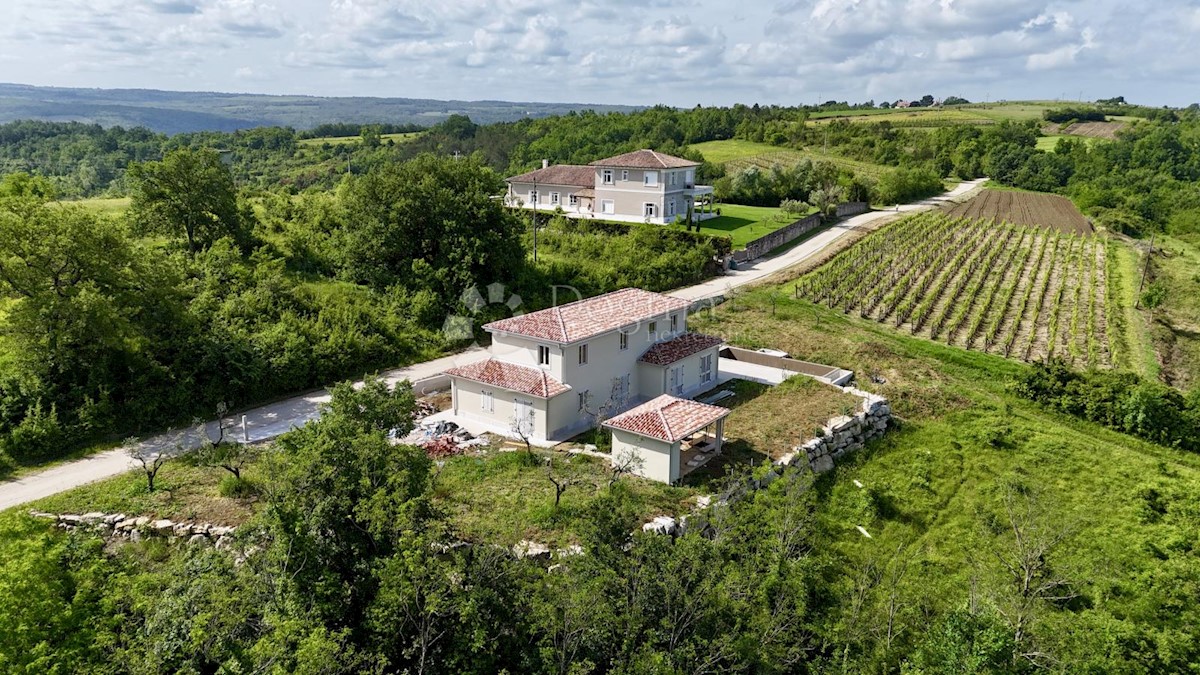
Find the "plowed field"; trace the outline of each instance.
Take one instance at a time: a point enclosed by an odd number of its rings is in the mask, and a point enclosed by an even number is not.
[[[961,204],[951,206],[945,209],[951,216],[975,219],[987,219],[1024,226],[1037,226],[1056,230],[1064,233],[1090,234],[1094,231],[1091,225],[1070,200],[1060,196],[1040,193],[993,190],[985,190],[977,196]]]

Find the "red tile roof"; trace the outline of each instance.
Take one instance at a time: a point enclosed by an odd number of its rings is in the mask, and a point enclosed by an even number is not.
[[[696,333],[686,333],[678,337],[668,341],[658,343],[649,348],[639,359],[640,362],[663,366],[675,363],[685,358],[714,347],[724,343],[722,338]]]
[[[549,376],[546,372],[540,369],[503,362],[495,359],[487,360],[449,369],[445,372],[449,375],[541,398],[551,398],[570,390],[570,387]]]
[[[699,166],[698,162],[664,154],[651,150],[643,149],[595,161],[590,164],[592,166],[649,169],[685,168]]]
[[[663,317],[671,312],[685,310],[691,305],[688,301],[635,288],[627,288],[618,291],[571,303],[485,324],[484,328],[489,331],[513,334],[565,344],[587,339],[637,322]]]
[[[673,443],[727,416],[731,411],[726,408],[678,398],[665,394],[604,422],[604,426],[627,431],[651,438]]]
[[[593,188],[595,184],[595,170],[592,166],[569,165],[553,165],[548,167],[511,177],[505,180],[511,183],[531,183],[535,181],[541,184],[584,187]]]

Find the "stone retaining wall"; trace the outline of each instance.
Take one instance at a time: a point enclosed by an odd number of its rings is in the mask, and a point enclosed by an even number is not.
[[[838,387],[860,399],[859,411],[851,416],[839,416],[828,421],[822,428],[822,435],[794,448],[792,452],[774,461],[774,467],[760,479],[751,479],[744,485],[722,496],[702,496],[698,498],[695,512],[702,511],[714,503],[729,504],[756,490],[765,488],[781,477],[789,467],[799,471],[810,470],[819,474],[833,469],[837,460],[847,454],[861,449],[866,443],[883,435],[891,422],[891,409],[887,398],[852,387]],[[689,516],[685,515],[678,519],[667,516],[660,516],[643,525],[643,531],[673,536],[681,534],[686,530]]]
[[[854,416],[841,416],[831,419],[823,426],[821,435],[795,448],[793,452],[774,463],[784,466],[808,466],[818,473],[823,473],[832,469],[836,460],[848,453],[861,449],[866,443],[885,434],[891,418],[891,408],[886,398],[851,387],[844,387],[843,391],[861,399],[860,409]]]

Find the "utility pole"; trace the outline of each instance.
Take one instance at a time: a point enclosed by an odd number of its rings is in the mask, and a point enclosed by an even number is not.
[[[540,198],[540,193],[538,190],[538,185],[535,178],[533,182],[534,191],[532,225],[533,229],[533,260],[536,265],[538,260],[537,249],[537,232],[538,228],[537,213],[537,205]]]
[[[1156,233],[1152,233],[1149,250],[1144,264],[1136,299],[1135,300],[1135,309],[1140,309],[1140,302],[1148,270],[1148,268],[1154,249],[1154,239]]]

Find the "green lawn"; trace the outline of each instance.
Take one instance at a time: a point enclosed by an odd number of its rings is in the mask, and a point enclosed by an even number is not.
[[[793,221],[792,217],[785,215],[779,208],[746,206],[733,204],[720,204],[721,216],[701,222],[701,233],[717,236],[727,236],[731,238],[735,249],[744,248],[747,243],[776,230]]]

